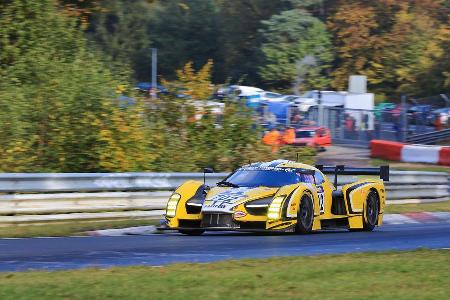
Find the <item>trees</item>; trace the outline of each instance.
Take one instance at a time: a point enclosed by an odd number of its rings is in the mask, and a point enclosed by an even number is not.
[[[107,55],[110,61],[110,67],[113,67],[115,72],[118,73],[128,68],[131,75],[137,80],[148,81],[150,70],[150,49],[152,46],[150,22],[152,5],[146,0],[129,0],[111,1],[102,1],[102,10],[92,15],[89,26],[87,30],[87,34],[91,42],[97,46],[103,53]]]
[[[325,25],[319,20],[313,17],[305,11],[298,9],[285,11],[274,16],[267,21],[263,21],[265,27],[261,32],[264,39],[262,50],[265,58],[265,62],[260,68],[260,74],[263,79],[271,85],[281,88],[289,88],[296,82],[298,75],[305,79],[301,83],[300,88],[304,89],[319,88],[323,88],[328,85],[329,81],[327,74],[325,72],[331,65],[332,57],[330,37],[326,31]],[[308,56],[312,58],[308,66],[302,66],[302,62]]]
[[[141,148],[148,142],[140,135],[117,135],[112,138],[106,137],[105,132],[126,132],[143,126],[139,123],[144,121],[137,111],[129,111],[126,118],[116,117],[120,112],[115,100],[114,90],[118,83],[105,66],[88,47],[82,33],[75,24],[75,20],[68,19],[60,13],[52,0],[12,0],[0,6],[0,74],[2,79],[0,83],[0,121],[2,128],[0,150],[0,171],[59,171],[66,172],[107,171],[111,169],[105,161],[104,150],[113,147],[124,150],[122,161],[134,162],[137,155],[146,155],[150,152],[140,153],[128,151],[126,147]],[[153,158],[149,155],[144,159],[139,159],[140,165],[128,169],[146,168]]]
[[[372,35],[378,26],[375,9],[358,1],[354,2],[348,1],[339,6],[336,12],[330,18],[328,25],[334,37],[334,41],[338,55],[336,63],[337,67],[333,72],[333,87],[340,90],[346,89],[347,80],[349,75],[356,74],[366,75],[366,71],[374,61],[372,59],[375,48],[381,46],[376,36]]]
[[[158,155],[152,166],[154,171],[197,171],[206,166],[221,170],[229,171],[251,160],[272,158],[269,147],[261,144],[254,124],[251,111],[243,105],[230,102],[226,103],[222,114],[219,118],[208,106],[208,100],[202,97],[210,93],[209,89],[212,67],[212,62],[208,62],[196,72],[191,63],[187,63],[183,68],[177,71],[178,77],[174,82],[169,82],[165,85],[180,88],[187,91],[194,101],[177,98],[171,94],[167,95],[156,101],[146,113],[149,119],[149,126],[154,133],[159,132],[161,138],[158,144],[160,148],[155,151]]]
[[[291,7],[289,1],[244,0],[237,1],[221,0],[215,0],[219,10],[218,19],[219,28],[218,35],[218,50],[217,57],[213,57],[216,67],[214,71],[214,77],[216,81],[221,82],[228,80],[234,82],[241,80],[250,85],[261,84],[258,72],[262,56],[260,49],[261,45],[261,38],[258,32],[263,26],[261,21],[269,19],[273,14],[277,14],[287,8]]]
[[[341,0],[335,11],[329,19],[328,26],[334,37],[334,43],[338,53],[333,74],[333,87],[339,89],[345,89],[348,75],[355,74],[367,75],[369,84],[372,91],[390,95],[408,94],[419,95],[427,95],[444,92],[449,88],[445,86],[446,71],[441,67],[447,65],[449,60],[446,49],[448,48],[448,18],[440,12],[444,5],[443,1],[409,1],[405,0],[397,1],[386,0],[370,1],[351,1]]]
[[[300,88],[321,88],[330,85],[335,89],[346,89],[348,76],[352,74],[368,75],[370,89],[379,93],[397,95],[401,93],[424,94],[446,92],[448,57],[445,50],[448,45],[448,1],[444,0],[357,0],[242,0],[238,1],[212,0],[140,0],[98,1],[60,0],[59,2],[84,16],[89,16],[90,27],[87,31],[93,43],[98,44],[100,49],[111,57],[110,65],[120,65],[113,72],[121,72],[125,65],[129,65],[136,80],[147,80],[150,57],[149,47],[159,48],[159,72],[163,78],[171,80],[176,79],[176,70],[191,60],[193,68],[198,68],[210,59],[214,61],[212,80],[216,83],[240,81],[245,84],[278,89],[288,89],[294,80]],[[287,41],[286,36],[293,36],[295,40]],[[319,22],[326,22],[326,28]]]
[[[197,72],[194,70],[192,62],[188,62],[184,67],[176,72],[178,79],[175,84],[183,88],[183,93],[191,98],[195,100],[205,100],[209,98],[213,92],[212,87],[211,76],[213,65],[212,60],[208,60],[208,62]]]
[[[191,60],[195,68],[198,68],[205,64],[208,60],[216,58],[217,52],[219,47],[217,40],[219,30],[217,22],[217,7],[213,0],[168,0],[166,1],[158,1],[152,6],[151,17],[148,24],[150,31],[149,37],[152,42],[154,47],[158,48],[159,58],[159,69],[166,79],[176,79],[175,71]]]

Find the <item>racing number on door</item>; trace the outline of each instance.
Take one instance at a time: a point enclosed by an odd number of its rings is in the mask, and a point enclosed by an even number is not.
[[[324,190],[322,186],[321,185],[317,187],[317,191],[319,202],[320,215],[324,213]]]
[[[323,214],[324,212],[324,193],[318,193],[319,205],[320,210],[320,214]]]

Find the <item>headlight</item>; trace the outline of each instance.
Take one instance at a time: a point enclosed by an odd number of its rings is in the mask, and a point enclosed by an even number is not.
[[[171,196],[169,199],[166,210],[166,216],[169,217],[173,217],[176,215],[176,211],[177,205],[182,195],[175,193],[171,195]]]
[[[283,201],[285,197],[286,196],[278,196],[276,197],[275,197],[269,207],[268,212],[268,219],[276,220],[280,218],[280,213]]]

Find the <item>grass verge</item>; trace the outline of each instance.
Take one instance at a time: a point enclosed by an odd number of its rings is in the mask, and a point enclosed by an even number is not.
[[[393,169],[397,170],[412,171],[422,171],[441,172],[445,172],[450,173],[450,167],[446,166],[441,166],[428,164],[416,163],[405,163],[385,160],[377,158],[374,158],[370,159],[370,165],[374,166],[389,165]]]
[[[160,267],[124,267],[105,269],[91,269],[49,272],[0,273],[0,299],[190,299],[352,299],[447,299],[450,292],[450,250],[419,250],[408,252],[369,253],[304,257],[288,257],[257,260],[239,260],[205,264],[178,264]]]
[[[129,219],[125,220],[112,220],[94,221],[72,222],[60,222],[50,223],[43,225],[18,225],[14,226],[0,227],[0,238],[10,237],[9,238],[48,236],[59,236],[82,235],[87,231],[104,229],[121,228],[137,226],[152,225],[160,224],[158,220],[142,220]]]
[[[415,204],[399,204],[387,205],[385,208],[385,213],[398,213],[421,212],[450,212],[450,201],[444,201],[446,202],[442,202]]]

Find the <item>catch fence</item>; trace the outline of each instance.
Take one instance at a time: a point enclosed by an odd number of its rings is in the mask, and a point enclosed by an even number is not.
[[[447,99],[442,94],[439,98],[435,97],[404,101],[400,104],[391,104],[383,106],[379,106],[372,110],[358,109],[352,109],[341,107],[323,105],[320,113],[317,105],[301,109],[300,105],[292,104],[285,108],[286,114],[275,116],[266,106],[257,111],[259,124],[266,130],[274,128],[283,129],[287,127],[323,126],[329,128],[334,143],[350,144],[367,146],[372,139],[379,139],[406,142],[412,136],[420,135],[442,130],[450,127],[450,109],[447,102],[441,99]],[[434,100],[429,104],[424,104],[428,99]]]

